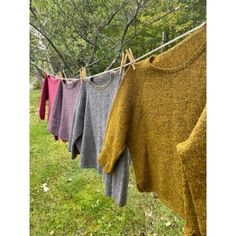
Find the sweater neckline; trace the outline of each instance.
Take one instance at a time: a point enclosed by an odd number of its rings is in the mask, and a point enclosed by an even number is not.
[[[185,68],[201,55],[201,53],[205,50],[206,46],[206,40],[203,41],[200,45],[201,46],[196,47],[196,51],[190,56],[188,57],[179,64],[177,66],[163,67],[156,65],[153,64],[153,61],[156,60],[158,65],[158,60],[162,59],[162,57],[170,53],[171,53],[171,51],[176,49],[178,50],[180,46],[186,43],[191,44],[195,37],[196,36],[204,31],[206,26],[204,24],[204,26],[191,35],[185,39],[183,40],[172,48],[168,50],[162,54],[157,56],[152,56],[147,59],[147,61],[150,67],[156,71],[158,71],[164,73],[172,73],[177,72]]]
[[[77,81],[72,81],[63,79],[62,82],[65,87],[69,89],[72,89],[74,87],[76,82],[79,82]]]
[[[109,87],[113,80],[115,76],[114,77],[114,72],[112,71],[110,72],[109,72],[105,74],[92,77],[88,79],[88,83],[92,85],[94,87],[100,89],[104,89],[108,87]],[[110,79],[109,80],[103,84],[100,85],[99,83],[98,85],[95,81],[97,80],[101,79],[105,79],[106,78]],[[94,82],[94,78],[95,80]]]
[[[47,75],[47,79],[48,79],[54,82],[58,82],[59,81],[57,77],[52,75]]]

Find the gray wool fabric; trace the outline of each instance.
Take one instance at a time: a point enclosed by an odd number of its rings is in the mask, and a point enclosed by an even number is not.
[[[79,95],[76,104],[68,150],[72,153],[72,160],[80,153],[80,168],[96,168],[100,174],[103,174],[105,189],[105,194],[108,196],[113,197],[119,206],[124,206],[127,201],[129,169],[130,160],[128,150],[125,150],[111,174],[105,174],[98,163],[97,159],[102,148],[106,129],[106,125],[110,109],[117,90],[119,86],[120,78],[119,72],[109,72],[92,78],[81,85]]]
[[[48,131],[54,135],[56,139],[59,138],[64,141],[69,141],[69,139],[72,123],[74,110],[76,102],[76,100],[78,96],[80,88],[80,80],[74,81],[70,81],[62,80],[59,85],[54,101],[51,115],[48,124]]]

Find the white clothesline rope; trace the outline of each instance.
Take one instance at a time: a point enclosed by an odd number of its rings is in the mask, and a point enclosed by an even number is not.
[[[180,35],[166,43],[158,47],[143,55],[139,57],[134,60],[136,62],[144,58],[161,49],[175,42],[189,34],[195,31],[200,28],[207,23],[205,22],[186,32],[181,35]],[[82,80],[87,80],[93,77],[95,77],[99,75],[101,75],[105,73],[115,71],[120,69],[120,67],[117,67],[115,68],[98,73],[94,75],[88,76]],[[67,78],[64,79],[70,80],[78,80],[81,78]],[[123,67],[127,66],[131,64],[131,62],[127,63],[128,64],[123,65]],[[65,78],[59,78],[59,79],[63,79]]]

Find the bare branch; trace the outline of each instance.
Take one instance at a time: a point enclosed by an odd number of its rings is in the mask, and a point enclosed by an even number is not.
[[[45,32],[44,32],[31,22],[30,21],[30,25],[36,30],[43,36],[45,37],[43,38],[46,38],[49,43],[57,53],[63,62],[64,64],[68,69],[69,71],[70,69],[64,58],[59,50],[52,41],[46,34]]]

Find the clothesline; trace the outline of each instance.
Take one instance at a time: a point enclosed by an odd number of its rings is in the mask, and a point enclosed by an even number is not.
[[[180,35],[166,43],[158,47],[143,55],[135,59],[134,62],[136,62],[144,58],[161,49],[175,42],[189,34],[195,31],[200,28],[207,23],[205,22],[186,32],[181,35]],[[105,73],[115,71],[120,69],[120,67],[118,67],[98,73],[94,75],[88,76],[83,80],[87,80],[93,77],[95,77],[99,75],[101,75]],[[57,78],[60,79],[74,80],[78,80],[81,78]],[[123,67],[127,66],[131,64],[131,62],[127,63],[123,66]]]

